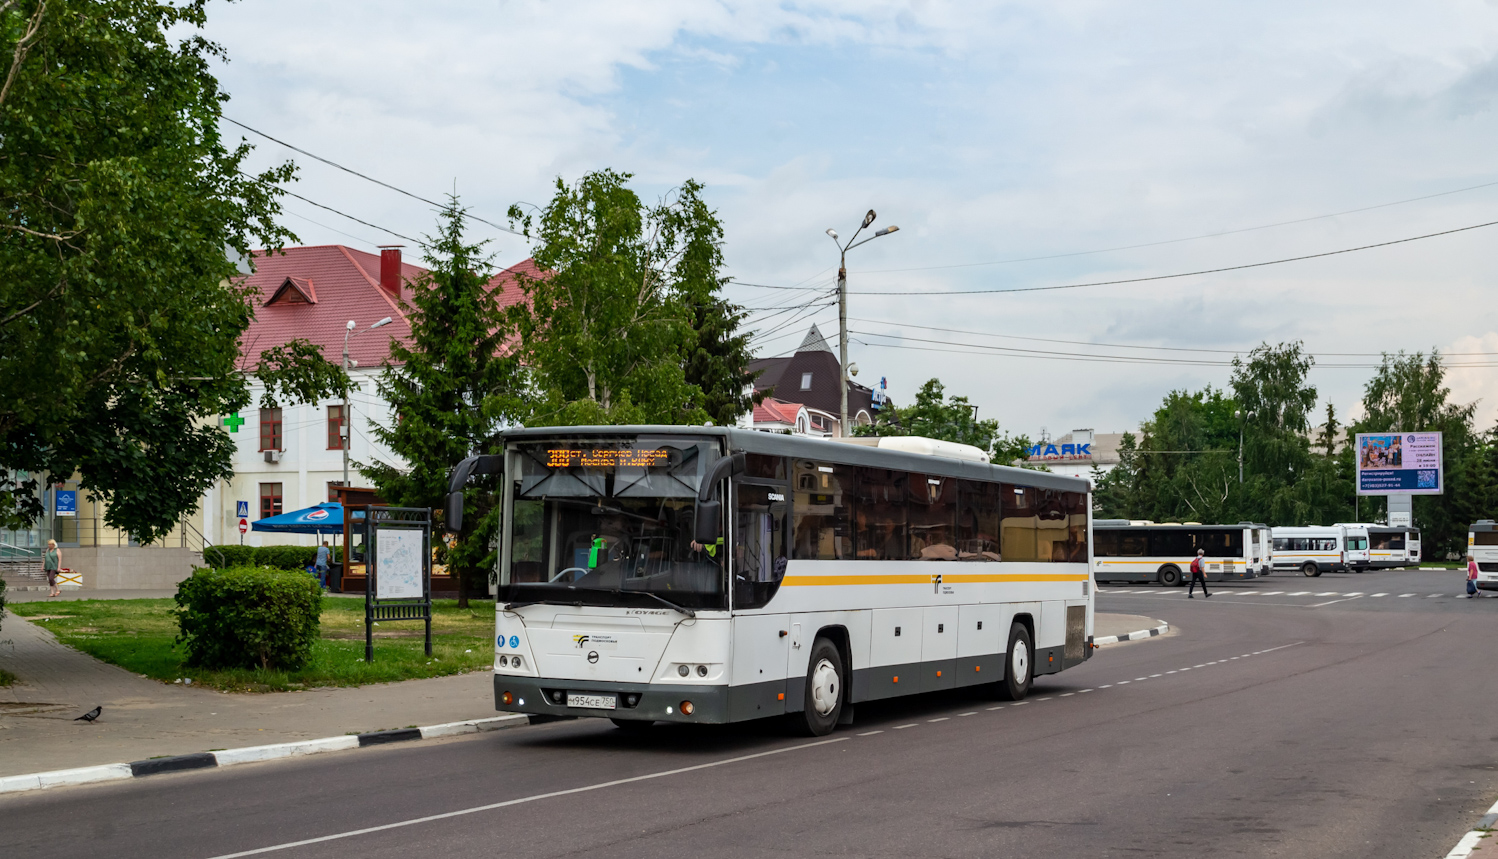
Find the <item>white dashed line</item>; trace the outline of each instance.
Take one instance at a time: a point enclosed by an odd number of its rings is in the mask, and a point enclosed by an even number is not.
[[[1156,674],[1150,675],[1151,678],[1157,678],[1162,676],[1163,675],[1158,673]]]
[[[1117,685],[1125,685],[1131,682],[1132,681],[1123,680],[1125,681],[1117,681]]]
[[[949,717],[941,717],[939,718],[929,719],[927,723],[932,723],[944,721],[949,720]]]
[[[875,731],[864,732],[857,735],[859,736],[870,736],[882,733],[884,732],[881,730],[873,730]]]
[[[1444,595],[1442,594],[1436,593],[1438,594],[1431,594],[1426,598],[1438,598]]]
[[[1023,701],[1019,701],[1021,702],[1016,702],[1010,706],[1021,706],[1030,702]]]
[[[1000,710],[1005,708],[1002,704],[998,706],[986,708],[986,710],[991,711]]]
[[[1095,690],[1088,688],[1090,689],[1086,689],[1080,690],[1079,694],[1084,693],[1089,693]]]
[[[1415,596],[1415,594],[1411,593],[1399,594],[1399,598],[1407,598]]]
[[[1293,592],[1286,594],[1292,596],[1298,596],[1307,595],[1311,592],[1306,592]]]
[[[1106,684],[1098,687],[1096,688],[1103,689],[1109,688],[1114,684]]]
[[[1063,698],[1065,697],[1069,697],[1077,693],[1064,693],[1059,696],[1059,697]]]
[[[1320,592],[1313,595],[1320,597],[1329,596],[1336,596],[1338,592]]]
[[[903,729],[911,727],[919,726],[915,723],[910,724],[900,725],[893,728],[895,730]]]
[[[1376,593],[1371,596],[1376,598],[1388,596],[1388,593]]]
[[[1263,596],[1264,595],[1268,596],[1269,595],[1281,595],[1285,593],[1281,591],[1273,591],[1271,592],[1264,592]]]
[[[1345,595],[1349,597],[1358,596],[1362,596],[1365,594],[1362,592],[1350,592],[1345,594]]]
[[[959,717],[964,717],[974,715],[976,715],[976,711],[967,712],[958,714]]]

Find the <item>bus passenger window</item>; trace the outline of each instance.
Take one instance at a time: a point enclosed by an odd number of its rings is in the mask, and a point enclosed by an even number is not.
[[[1038,499],[1039,491],[1033,488],[1001,484],[1002,507],[1001,532],[1001,553],[1004,561],[1040,561],[1037,551],[1038,509]]]
[[[906,494],[907,474],[902,471],[860,467],[854,469],[857,483],[855,499],[853,505],[855,558],[862,560],[904,560],[909,557]]]
[[[913,560],[956,560],[958,552],[955,545],[954,528],[956,509],[956,480],[913,473],[908,476],[909,500],[910,553],[908,557]]]
[[[1000,505],[999,484],[981,481],[963,480],[958,482],[957,544],[959,561],[1001,561],[999,537]]]
[[[811,461],[796,461],[796,489],[793,508],[794,520],[792,558],[808,560],[838,560],[852,558],[848,508],[853,471],[849,466],[819,464]]]

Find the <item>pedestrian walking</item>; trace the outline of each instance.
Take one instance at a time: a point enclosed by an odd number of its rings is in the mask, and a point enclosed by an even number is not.
[[[1467,558],[1467,579],[1466,583],[1467,597],[1472,598],[1478,595],[1478,589],[1476,583],[1478,576],[1479,568],[1474,556],[1469,555]]]
[[[1196,557],[1190,564],[1191,581],[1188,591],[1188,598],[1194,598],[1194,592],[1197,582],[1200,581],[1204,597],[1210,598],[1204,573],[1204,549],[1199,549]]]
[[[321,586],[325,591],[327,587],[327,580],[330,564],[330,551],[328,541],[324,540],[317,550],[315,564],[315,570]]]
[[[49,597],[55,597],[60,595],[60,589],[58,585],[58,575],[61,568],[61,553],[55,540],[48,540],[47,549],[44,555],[44,570],[49,588]]]

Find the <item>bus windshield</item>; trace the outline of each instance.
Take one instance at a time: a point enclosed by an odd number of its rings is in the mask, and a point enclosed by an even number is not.
[[[501,584],[501,598],[508,601],[663,608],[725,609],[726,554],[720,543],[706,546],[693,542],[696,494],[713,449],[708,443],[640,439],[623,442],[528,444],[513,448],[516,479],[508,539],[509,563]]]

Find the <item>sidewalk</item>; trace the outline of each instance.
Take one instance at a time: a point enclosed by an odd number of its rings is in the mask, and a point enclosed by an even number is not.
[[[160,683],[110,665],[57,643],[50,632],[10,612],[0,628],[0,665],[20,678],[12,687],[0,687],[0,776],[46,771],[165,756],[490,717],[495,716],[491,675],[487,672],[351,688],[331,688],[282,693],[234,694]],[[95,724],[71,720],[100,704],[105,709]]]
[[[20,678],[11,688],[0,687],[0,777],[225,749],[495,717],[491,675],[487,672],[351,688],[328,688],[284,693],[236,694],[163,683],[136,675],[59,644],[49,631],[9,612],[0,628],[0,665]],[[1144,629],[1160,623],[1148,617],[1099,613],[1095,615],[1095,636],[1102,637]],[[105,710],[96,723],[76,722],[73,718],[101,704]]]

